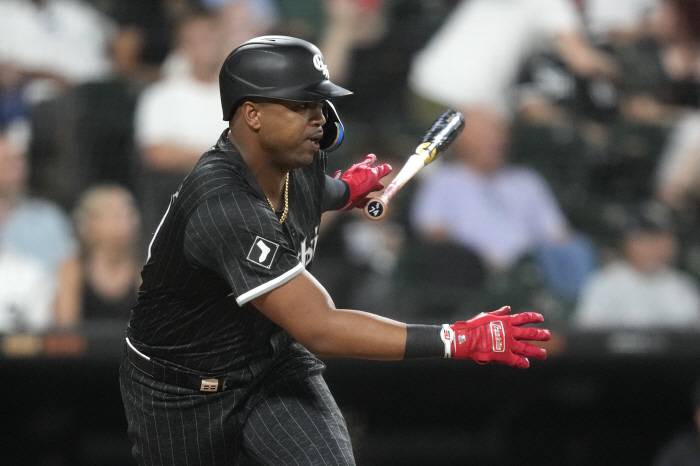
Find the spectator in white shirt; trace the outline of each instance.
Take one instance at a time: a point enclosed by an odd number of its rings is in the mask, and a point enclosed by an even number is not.
[[[555,49],[574,73],[581,76],[611,75],[617,72],[610,60],[593,49],[585,39],[577,10],[571,0],[468,0],[458,5],[442,27],[416,56],[409,77],[409,82],[414,92],[426,99],[445,105],[462,107],[480,105],[485,105],[507,110],[512,110],[511,94],[520,68],[524,61],[538,51]]]
[[[593,275],[583,289],[574,317],[574,322],[578,327],[593,328],[647,328],[670,327],[684,329],[700,329],[700,292],[694,279],[674,267],[678,245],[669,211],[659,204],[647,204],[631,211],[622,226],[620,234],[619,259],[610,263]]]
[[[109,44],[115,29],[111,21],[88,3],[78,0],[5,0],[0,3],[0,72],[15,76],[22,80],[31,80],[31,86],[26,90],[31,100],[41,99],[64,87],[105,77],[110,72]]]
[[[201,155],[227,126],[221,119],[218,74],[222,61],[222,48],[218,22],[211,13],[199,12],[185,18],[179,27],[177,37],[177,49],[189,62],[189,74],[167,78],[147,88],[140,97],[135,114],[135,131],[136,143],[140,152],[145,174],[140,195],[143,202],[144,225],[147,234],[152,234],[167,206],[170,196]]]

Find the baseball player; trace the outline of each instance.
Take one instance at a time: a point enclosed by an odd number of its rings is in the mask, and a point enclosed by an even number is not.
[[[382,189],[381,180],[392,168],[376,162],[374,154],[335,177],[325,175],[327,154],[341,143],[344,129],[330,100],[351,93],[331,82],[320,51],[307,41],[281,36],[266,36],[243,43],[227,57],[219,74],[223,115],[229,126],[212,148],[204,154],[174,195],[150,245],[141,289],[126,332],[126,347],[120,370],[120,383],[134,456],[140,465],[236,465],[242,457],[270,465],[355,465],[346,425],[323,379],[324,365],[314,354],[391,360],[419,357],[471,358],[480,362],[497,361],[524,368],[529,366],[528,357],[545,359],[546,351],[522,340],[549,340],[549,331],[520,325],[542,322],[542,315],[531,313],[508,315],[509,307],[451,325],[408,325],[359,311],[335,309],[332,300],[308,271],[313,259],[322,212],[365,206],[367,193]]]

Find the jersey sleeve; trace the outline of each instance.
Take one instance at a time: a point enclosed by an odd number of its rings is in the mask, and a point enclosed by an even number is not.
[[[254,197],[242,194],[223,194],[208,198],[200,204],[190,217],[186,229],[184,243],[186,257],[196,266],[202,267],[217,273],[229,284],[239,306],[243,305],[255,298],[289,281],[304,270],[304,266],[273,212]]]

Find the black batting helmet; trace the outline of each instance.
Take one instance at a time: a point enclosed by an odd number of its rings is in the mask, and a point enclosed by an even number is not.
[[[223,63],[219,76],[219,80],[223,119],[229,122],[237,108],[247,97],[263,97],[295,101],[311,101],[326,100],[325,111],[327,121],[324,125],[324,137],[321,143],[321,148],[327,151],[337,148],[342,140],[343,128],[335,110],[327,99],[353,94],[349,91],[329,81],[329,73],[319,49],[308,41],[286,36],[262,36],[245,42],[232,51]]]

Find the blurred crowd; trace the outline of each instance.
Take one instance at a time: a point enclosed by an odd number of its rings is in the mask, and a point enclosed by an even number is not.
[[[386,219],[371,223],[358,212],[325,213],[313,271],[340,307],[362,309],[404,321],[437,323],[463,319],[508,304],[518,311],[541,311],[551,327],[700,330],[700,0],[271,0],[0,0],[0,332],[29,332],[72,327],[95,321],[126,321],[137,294],[147,246],[181,180],[227,126],[220,116],[218,70],[226,55],[243,41],[265,34],[293,35],[315,43],[323,51],[332,80],[356,93],[335,103],[348,134],[342,147],[331,155],[329,173],[349,167],[371,152],[398,170],[433,120],[447,107],[462,111],[467,127],[445,155],[429,166],[394,198]]]

